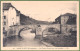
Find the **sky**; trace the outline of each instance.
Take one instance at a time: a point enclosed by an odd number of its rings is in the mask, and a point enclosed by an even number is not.
[[[63,1],[65,2],[61,1],[15,1],[11,2],[11,0],[10,3],[12,3],[13,6],[23,14],[27,16],[31,16],[29,17],[33,18],[37,20],[46,21],[52,22],[50,21],[55,21],[55,20],[58,16],[66,13],[70,13],[77,14],[77,2],[75,1]]]

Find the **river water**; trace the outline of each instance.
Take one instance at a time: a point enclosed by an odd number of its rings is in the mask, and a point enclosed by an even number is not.
[[[21,37],[17,36],[13,36],[8,38],[7,39],[6,43],[3,44],[5,44],[5,48],[6,46],[9,47],[46,47],[40,40],[36,39],[35,38],[35,33],[31,33],[31,29],[27,30],[21,32]]]

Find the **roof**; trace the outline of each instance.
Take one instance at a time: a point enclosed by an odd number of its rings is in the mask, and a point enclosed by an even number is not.
[[[3,10],[7,10],[11,7],[13,7],[11,3],[3,3]]]
[[[3,10],[9,10],[10,6],[11,7],[15,8],[16,12],[19,13],[21,12],[19,11],[10,3],[3,3]]]
[[[60,19],[60,17],[65,16],[69,16],[76,17],[76,14],[68,13],[61,15],[55,19]]]
[[[60,16],[75,16],[76,18],[76,14],[68,13],[64,14]]]

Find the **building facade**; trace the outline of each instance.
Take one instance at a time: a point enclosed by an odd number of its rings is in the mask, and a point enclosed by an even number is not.
[[[19,11],[10,3],[3,3],[3,34],[7,34],[7,32],[11,26],[20,25],[20,11]]]
[[[55,20],[56,23],[61,25],[60,26],[61,33],[67,33],[68,34],[72,29],[72,32],[74,28],[74,31],[77,31],[76,28],[77,30],[76,25],[77,27],[76,22],[76,18],[77,16],[75,14],[67,13],[63,15],[61,15],[57,18]]]

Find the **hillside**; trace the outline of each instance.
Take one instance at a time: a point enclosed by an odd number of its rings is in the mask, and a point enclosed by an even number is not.
[[[24,14],[20,14],[20,24],[23,25],[36,24],[52,24],[50,22],[44,21],[35,20],[35,19],[28,17],[30,16],[25,16]]]

